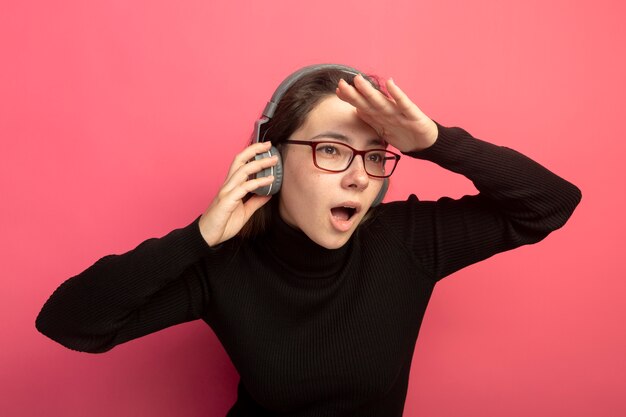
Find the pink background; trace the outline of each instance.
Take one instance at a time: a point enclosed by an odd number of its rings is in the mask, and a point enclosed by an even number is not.
[[[231,157],[243,147],[259,113],[279,81],[301,65],[324,62],[346,63],[395,80],[427,114],[445,125],[460,125],[479,137],[523,151],[582,188],[583,202],[566,227],[539,244],[501,255],[457,273],[437,286],[416,348],[405,412],[406,416],[626,416],[625,248],[624,123],[626,16],[624,3],[618,0],[546,1],[340,1],[190,1],[181,2],[122,0],[104,1],[3,1],[0,10],[0,246],[3,288],[0,294],[2,345],[0,352],[0,416],[222,416],[234,401],[237,375],[213,333],[201,322],[187,323],[116,348],[103,356],[68,351],[36,332],[33,320],[46,299],[62,281],[80,271],[105,254],[124,252],[145,239],[188,224],[206,208],[224,177]],[[426,163],[404,159],[393,179],[389,198],[403,199],[412,191],[425,198],[474,192],[470,182]]]

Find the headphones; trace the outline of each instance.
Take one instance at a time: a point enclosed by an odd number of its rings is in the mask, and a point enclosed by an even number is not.
[[[363,73],[351,67],[334,64],[322,64],[320,65],[313,65],[305,67],[293,73],[284,80],[280,84],[265,107],[261,117],[255,122],[254,133],[254,143],[263,142],[261,131],[262,126],[272,118],[279,102],[290,87],[303,77],[311,73],[321,70],[338,70],[353,76],[360,74],[366,77]],[[254,191],[255,194],[266,196],[278,193],[282,185],[283,175],[282,159],[280,153],[276,147],[272,146],[269,151],[255,155],[255,160],[272,157],[277,154],[278,160],[277,165],[264,169],[256,175],[256,179],[273,175],[275,179],[270,185],[264,186],[259,188]],[[384,177],[382,187],[371,206],[374,207],[381,203],[389,187],[389,179]]]

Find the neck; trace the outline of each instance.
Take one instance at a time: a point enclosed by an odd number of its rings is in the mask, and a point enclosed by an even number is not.
[[[262,240],[264,247],[271,258],[296,276],[306,278],[322,278],[334,276],[340,271],[349,257],[352,239],[345,245],[338,249],[327,249],[314,242],[303,232],[287,224],[280,216],[276,208],[272,213],[272,218],[269,229]]]

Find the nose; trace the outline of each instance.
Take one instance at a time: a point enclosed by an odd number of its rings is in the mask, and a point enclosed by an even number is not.
[[[349,188],[355,188],[359,190],[365,190],[369,184],[369,176],[365,170],[364,165],[363,159],[361,155],[356,155],[352,161],[350,165],[346,171],[342,181],[343,186]]]

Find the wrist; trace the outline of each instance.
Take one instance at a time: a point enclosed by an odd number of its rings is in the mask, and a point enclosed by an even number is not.
[[[200,218],[198,222],[198,226],[200,234],[204,240],[206,244],[210,247],[217,245],[218,243],[214,236],[211,236],[210,232],[211,228],[207,223],[208,223],[206,212]]]
[[[399,149],[402,153],[406,153],[417,152],[424,150],[434,145],[437,140],[439,133],[438,125],[430,119],[426,126],[419,130],[419,133],[417,133],[411,143],[407,145],[405,149]]]

